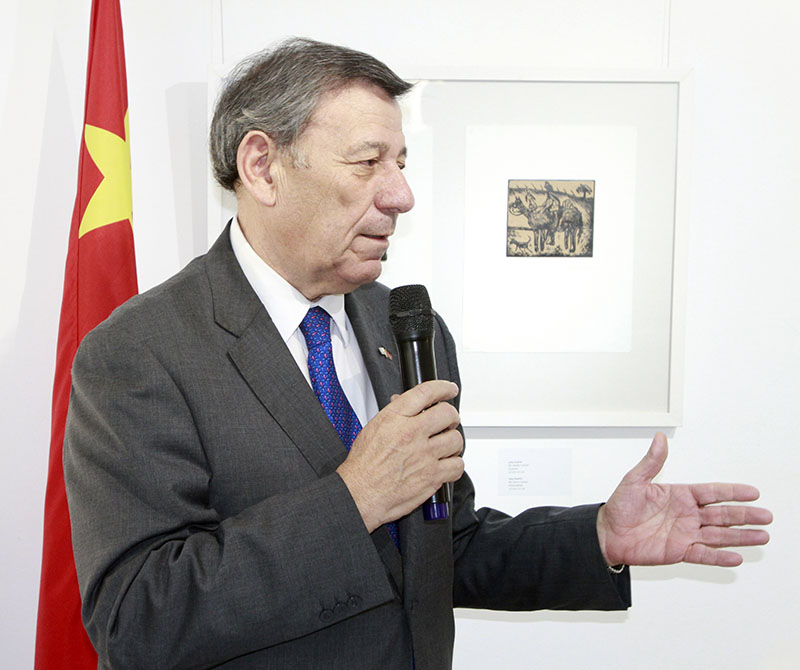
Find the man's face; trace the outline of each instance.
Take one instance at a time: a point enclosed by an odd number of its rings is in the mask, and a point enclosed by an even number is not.
[[[323,97],[307,128],[295,144],[296,164],[285,156],[277,179],[276,213],[280,214],[277,239],[283,258],[276,269],[307,297],[313,299],[325,294],[345,293],[377,278],[381,271],[381,258],[389,246],[389,236],[393,234],[398,214],[410,210],[414,203],[413,195],[401,171],[405,165],[406,151],[399,105],[376,86],[366,83],[354,83],[346,88]]]

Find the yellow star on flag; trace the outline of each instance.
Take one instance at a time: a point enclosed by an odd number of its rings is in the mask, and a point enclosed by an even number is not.
[[[114,133],[102,128],[86,124],[84,134],[86,147],[91,157],[103,176],[102,181],[92,196],[86,208],[80,224],[78,235],[80,237],[93,230],[125,219],[132,221],[131,175],[128,114],[127,109],[124,118],[125,136],[124,140]]]

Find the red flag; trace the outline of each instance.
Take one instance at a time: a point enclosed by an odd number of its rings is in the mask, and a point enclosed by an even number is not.
[[[53,395],[50,453],[44,515],[44,534],[36,645],[35,669],[42,670],[97,668],[97,656],[82,625],[78,586],[72,551],[71,532],[63,477],[62,448],[71,381],[71,365],[78,346],[85,334],[110,314],[112,310],[137,292],[137,285],[131,215],[131,190],[126,73],[119,0],[93,0],[89,40],[83,138],[80,149],[77,192],[70,230],[59,331]]]

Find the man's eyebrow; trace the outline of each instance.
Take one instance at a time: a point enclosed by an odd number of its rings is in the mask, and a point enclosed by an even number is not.
[[[390,147],[387,143],[379,141],[363,141],[349,148],[346,155],[352,157],[367,151],[376,150],[381,153],[387,153]],[[399,157],[406,158],[408,154],[407,147],[404,146],[400,152]]]

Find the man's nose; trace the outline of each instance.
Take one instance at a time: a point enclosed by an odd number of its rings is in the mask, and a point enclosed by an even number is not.
[[[390,173],[386,175],[386,180],[383,186],[377,194],[375,203],[377,208],[384,212],[397,214],[409,211],[414,205],[414,196],[399,166],[390,168]]]

